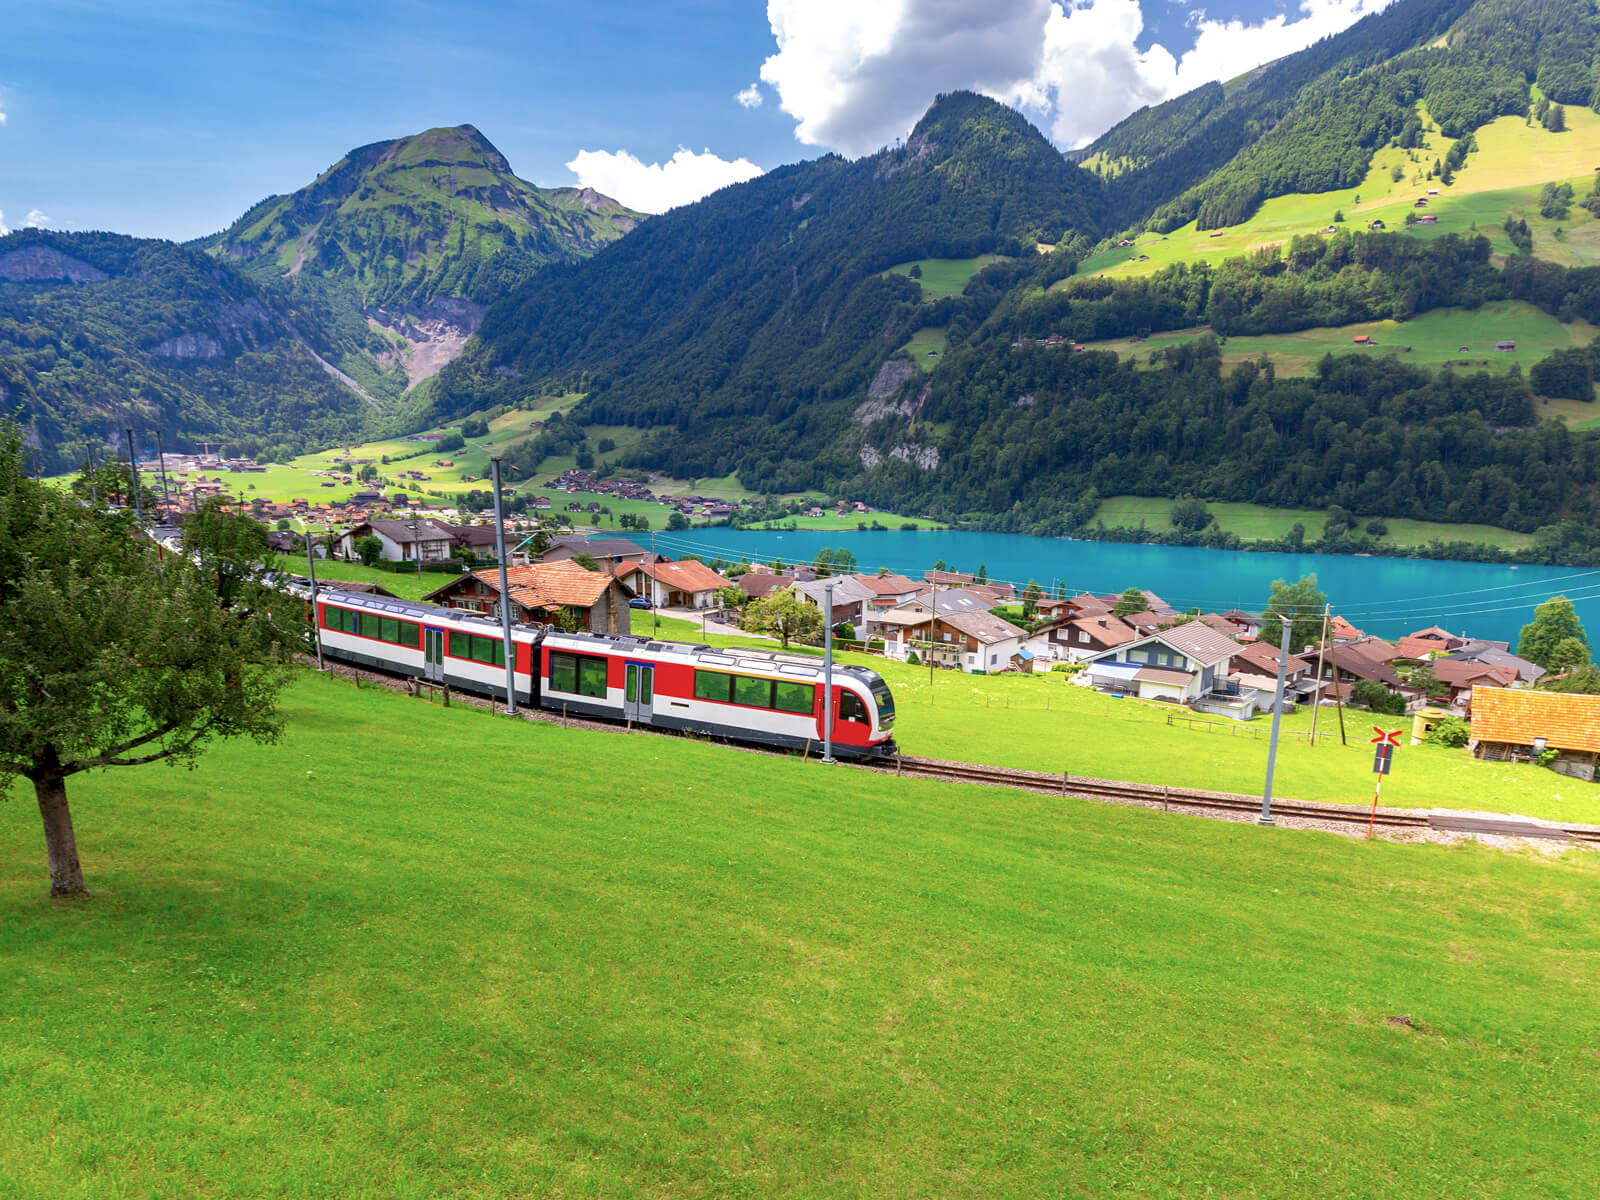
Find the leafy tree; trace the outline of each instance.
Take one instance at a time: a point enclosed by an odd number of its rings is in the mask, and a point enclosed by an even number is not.
[[[383,546],[382,542],[376,535],[368,534],[354,540],[353,548],[363,564],[370,567],[380,560],[382,556]]]
[[[675,510],[668,517],[666,529],[670,531],[676,531],[687,530],[690,526],[690,522],[681,511]]]
[[[1600,695],[1600,668],[1586,664],[1540,684],[1540,689],[1558,693]]]
[[[801,599],[792,587],[771,592],[767,597],[752,602],[745,608],[745,626],[751,630],[778,638],[783,648],[787,649],[791,641],[813,641],[821,633],[823,617],[819,608]]]
[[[459,432],[450,431],[440,436],[434,444],[434,449],[440,453],[446,454],[463,450],[466,442]]]
[[[1194,532],[1207,528],[1212,522],[1213,517],[1204,501],[1195,496],[1185,496],[1176,501],[1172,506],[1170,514],[1171,523],[1176,527]]]
[[[1543,123],[1546,129],[1554,133],[1564,132],[1567,127],[1565,115],[1565,106],[1558,104],[1551,106],[1544,119]]]
[[[1567,666],[1580,665],[1588,660],[1589,653],[1587,639],[1572,602],[1562,594],[1537,605],[1533,620],[1521,629],[1517,647],[1517,655],[1550,670],[1558,670],[1557,662]],[[1578,650],[1563,644],[1569,642],[1577,642]],[[1574,653],[1582,655],[1575,660]]]
[[[582,551],[573,556],[572,561],[577,565],[589,571],[600,571],[600,564],[589,551]]]
[[[272,608],[243,613],[218,606],[212,583],[186,555],[163,554],[133,533],[130,515],[87,504],[26,477],[21,434],[14,424],[0,428],[0,795],[19,777],[33,784],[44,827],[52,896],[87,895],[67,798],[66,780],[78,772],[159,761],[193,762],[211,738],[245,735],[270,743],[281,730],[275,704],[299,630],[279,624]]]
[[[357,475],[358,480],[365,482],[377,479],[379,474],[378,467],[374,464],[369,463],[362,466]]]
[[[1327,597],[1317,587],[1316,574],[1308,574],[1292,584],[1282,580],[1274,580],[1270,587],[1268,604],[1263,613],[1263,640],[1276,642],[1281,629],[1280,618],[1287,617],[1291,624],[1290,650],[1297,651],[1320,640]]]
[[[1128,587],[1119,597],[1112,609],[1112,616],[1121,617],[1149,610],[1149,601],[1141,589],[1134,587]]]
[[[1591,664],[1591,658],[1588,646],[1577,637],[1567,637],[1556,642],[1550,652],[1548,667],[1550,671],[1559,673]]]
[[[1370,680],[1358,680],[1352,687],[1352,699],[1372,711],[1390,715],[1404,715],[1406,708],[1406,698],[1399,693],[1391,691],[1380,683]]]
[[[980,562],[975,578],[975,582],[982,584],[987,582],[987,571],[986,564]]]
[[[1570,184],[1565,182],[1558,184],[1553,182],[1544,184],[1539,197],[1539,205],[1541,216],[1557,220],[1566,218],[1569,212],[1575,191]]]
[[[488,437],[489,433],[488,421],[481,419],[470,418],[464,421],[460,427],[460,434],[465,439],[480,439]]]
[[[1044,593],[1042,587],[1034,580],[1030,580],[1023,594],[1023,614],[1025,620],[1032,620],[1036,614],[1038,602],[1043,598]]]
[[[1443,699],[1449,696],[1451,687],[1437,679],[1430,667],[1422,666],[1411,670],[1405,678],[1411,686],[1423,691],[1429,699]]]
[[[205,501],[183,528],[182,547],[199,566],[203,576],[214,579],[218,601],[225,609],[245,601],[259,606],[270,601],[264,581],[271,568],[271,551],[265,527],[247,514],[229,511],[225,501],[215,498]]]
[[[1458,717],[1449,717],[1437,723],[1429,732],[1425,739],[1426,743],[1453,748],[1464,747],[1470,739],[1470,728],[1467,722]]]

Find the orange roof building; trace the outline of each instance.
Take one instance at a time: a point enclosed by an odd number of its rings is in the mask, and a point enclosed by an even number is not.
[[[716,594],[719,589],[731,586],[731,582],[700,562],[691,559],[682,561],[660,561],[652,563],[631,563],[622,565],[617,578],[636,595],[647,595],[657,607],[711,608],[717,604]]]
[[[594,633],[628,633],[628,590],[614,576],[585,569],[568,559],[507,568],[507,584],[514,606],[513,619],[520,623],[578,627]],[[500,591],[498,568],[489,568],[458,577],[425,596],[423,601],[490,615],[497,614]]]
[[[1472,690],[1472,747],[1475,757],[1496,761],[1531,759],[1550,749],[1559,752],[1551,767],[1561,773],[1592,781],[1600,748],[1600,697],[1477,686]]]

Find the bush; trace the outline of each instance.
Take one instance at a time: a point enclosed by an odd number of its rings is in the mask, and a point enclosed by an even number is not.
[[[1470,727],[1463,719],[1452,717],[1439,722],[1428,734],[1425,740],[1429,744],[1457,748],[1465,746],[1470,738]]]
[[[468,419],[463,422],[460,428],[460,432],[463,438],[484,438],[488,436],[489,430],[487,421],[480,419]]]
[[[834,637],[847,640],[855,640],[855,630],[853,626],[846,622],[840,622],[834,628]]]
[[[465,441],[459,432],[452,431],[444,434],[434,443],[433,449],[441,453],[450,453],[464,449]]]
[[[921,659],[916,651],[913,650],[908,653],[907,662],[909,666],[917,666],[921,665]]]

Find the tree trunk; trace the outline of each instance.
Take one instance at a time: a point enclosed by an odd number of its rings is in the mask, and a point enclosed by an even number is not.
[[[33,779],[44,827],[51,881],[51,896],[88,896],[78,856],[74,831],[67,799],[64,776],[56,773],[45,773]]]

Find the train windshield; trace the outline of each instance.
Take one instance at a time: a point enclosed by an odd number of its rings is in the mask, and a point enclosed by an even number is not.
[[[880,679],[872,683],[870,690],[876,704],[880,728],[887,729],[893,724],[895,711],[893,698],[887,686]]]

